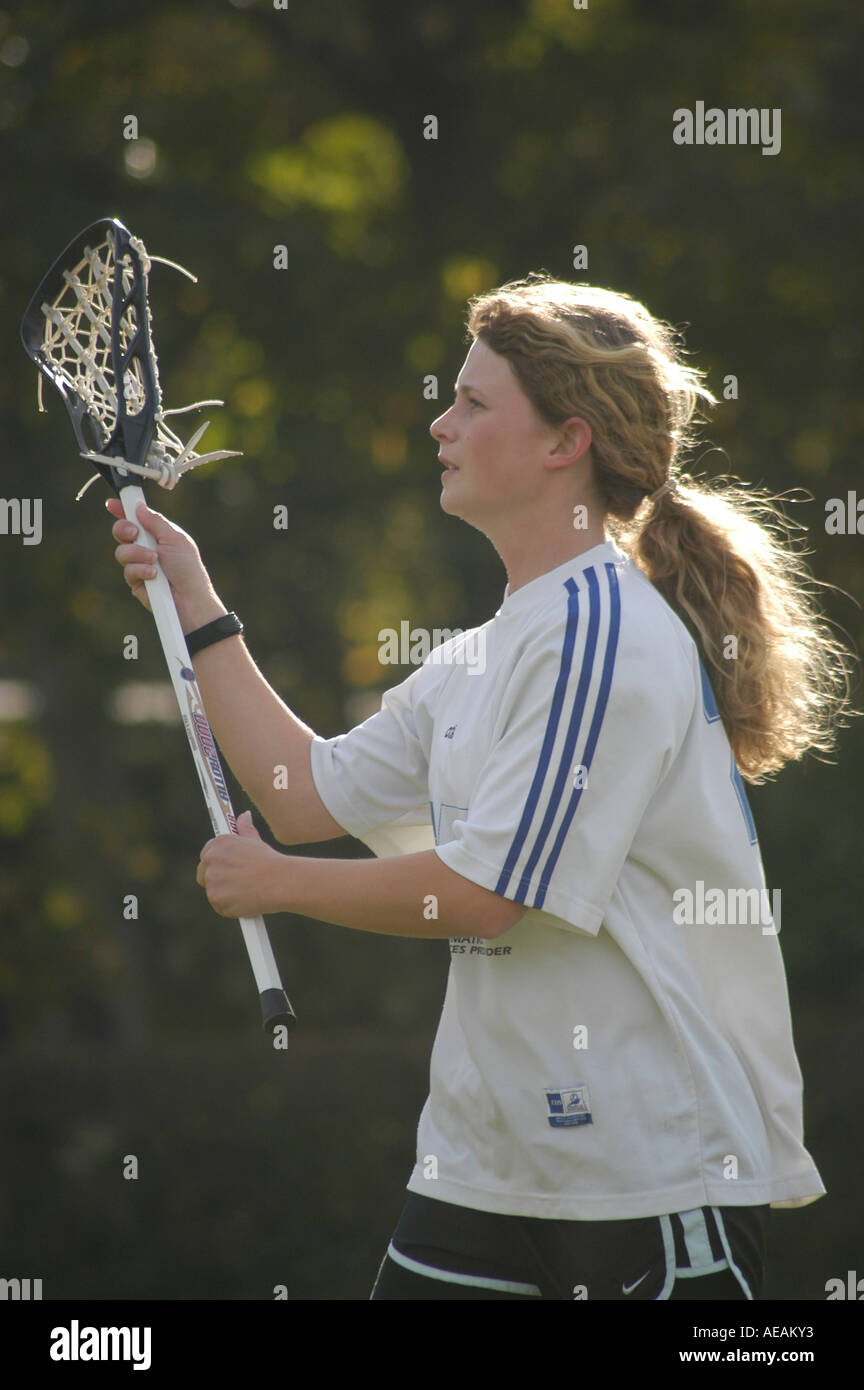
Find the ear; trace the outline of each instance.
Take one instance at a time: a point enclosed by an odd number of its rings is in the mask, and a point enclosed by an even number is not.
[[[555,437],[547,459],[547,466],[555,468],[565,467],[585,457],[591,447],[592,437],[590,426],[582,417],[571,417],[555,430]]]

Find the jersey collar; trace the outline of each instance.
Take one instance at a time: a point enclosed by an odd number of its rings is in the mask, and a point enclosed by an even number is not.
[[[591,566],[600,567],[606,562],[620,564],[628,558],[612,538],[566,561],[561,565],[533,579],[511,594],[508,582],[505,588],[501,606],[495,616],[506,616],[526,610],[544,602],[556,595],[567,579],[578,574]]]

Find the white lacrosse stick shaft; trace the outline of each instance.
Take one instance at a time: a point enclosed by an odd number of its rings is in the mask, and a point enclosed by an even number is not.
[[[237,833],[236,820],[213,736],[205,712],[168,579],[157,562],[155,578],[144,582],[212,825],[215,834]],[[263,917],[239,919],[261,1002],[264,1026],[271,1031],[279,1024],[294,1024],[294,1015],[284,990]],[[136,514],[137,507],[146,500],[140,486],[131,482],[119,490],[126,518],[139,528],[138,542],[153,549],[158,554],[158,545],[142,525]]]

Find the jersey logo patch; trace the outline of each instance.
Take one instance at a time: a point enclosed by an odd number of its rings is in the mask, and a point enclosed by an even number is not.
[[[548,1124],[553,1127],[565,1127],[593,1123],[587,1086],[566,1088],[545,1088],[545,1092],[548,1109]]]

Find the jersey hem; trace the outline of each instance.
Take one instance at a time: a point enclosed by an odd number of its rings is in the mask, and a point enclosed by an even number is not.
[[[691,1210],[705,1206],[725,1207],[765,1205],[787,1207],[808,1205],[824,1195],[826,1190],[815,1170],[803,1178],[745,1183],[698,1183],[639,1194],[564,1197],[560,1194],[534,1194],[495,1192],[451,1181],[425,1179],[421,1169],[415,1169],[406,1185],[408,1191],[445,1202],[495,1214],[565,1220],[594,1220],[637,1219]]]

